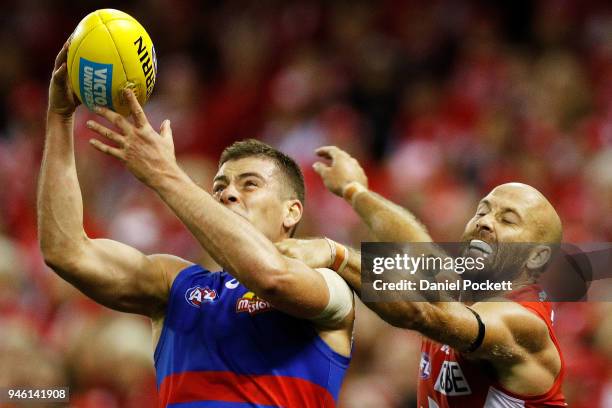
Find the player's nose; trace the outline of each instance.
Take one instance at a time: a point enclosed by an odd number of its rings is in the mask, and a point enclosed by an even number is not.
[[[228,205],[234,203],[238,203],[239,201],[239,197],[238,193],[235,188],[231,185],[228,185],[222,192],[219,197],[220,202],[225,205]]]
[[[491,218],[487,215],[485,215],[478,220],[476,224],[476,231],[480,238],[486,238],[491,235],[493,231]]]

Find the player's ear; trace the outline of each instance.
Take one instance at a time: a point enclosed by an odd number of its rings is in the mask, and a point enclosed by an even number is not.
[[[543,267],[550,260],[552,253],[551,247],[544,245],[538,245],[532,249],[527,260],[527,268],[531,270],[535,270]]]
[[[285,213],[283,221],[283,225],[286,229],[290,229],[297,225],[301,219],[303,212],[303,206],[299,199],[292,199],[285,201]]]

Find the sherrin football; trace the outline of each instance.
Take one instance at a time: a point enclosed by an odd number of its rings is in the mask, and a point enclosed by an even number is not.
[[[105,106],[125,116],[131,112],[122,91],[127,87],[134,91],[141,105],[145,104],[154,89],[157,70],[157,61],[153,44],[147,32],[137,20],[122,11],[111,9],[101,9],[88,14],[77,26],[71,38],[68,54],[67,69],[72,88],[82,103],[91,110],[95,106]]]

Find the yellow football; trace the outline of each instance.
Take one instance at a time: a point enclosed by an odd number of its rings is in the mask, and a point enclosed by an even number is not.
[[[130,110],[122,91],[127,87],[133,89],[141,105],[145,104],[154,88],[157,71],[157,61],[153,44],[147,32],[137,20],[122,11],[111,9],[101,9],[88,14],[78,25],[71,37],[67,65],[69,79],[73,90],[83,104],[92,110],[94,106],[104,106],[124,115],[128,115]]]

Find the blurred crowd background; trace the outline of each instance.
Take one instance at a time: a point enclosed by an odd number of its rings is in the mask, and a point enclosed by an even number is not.
[[[522,181],[539,188],[558,209],[564,224],[566,242],[612,241],[612,3],[575,0],[474,2],[446,0],[408,1],[197,1],[193,0],[113,1],[80,1],[9,0],[2,3],[0,33],[0,385],[69,385],[72,408],[153,407],[156,403],[150,329],[147,320],[110,311],[89,301],[45,267],[37,244],[35,188],[43,145],[48,82],[56,53],[82,17],[97,8],[114,7],[130,13],[146,27],[156,46],[159,72],[154,94],[145,109],[154,127],[171,118],[178,158],[192,177],[208,190],[220,151],[234,140],[250,137],[262,139],[295,157],[304,168],[307,184],[306,217],[297,233],[302,236],[327,236],[354,246],[371,238],[346,203],[326,191],[311,167],[316,146],[335,144],[355,155],[367,170],[371,188],[413,211],[427,226],[436,241],[457,241],[479,198],[499,182]],[[94,135],[83,126],[92,115],[81,107],[76,114],[76,149],[88,234],[126,242],[147,253],[171,253],[210,265],[210,261],[189,233],[152,193],[141,186],[120,164],[95,151],[86,141]],[[391,328],[360,305],[357,315],[354,357],[341,397],[341,407],[374,408],[414,407],[420,343],[416,334]],[[612,305],[604,303],[558,304],[555,323],[568,367],[564,390],[571,408],[612,407]]]

